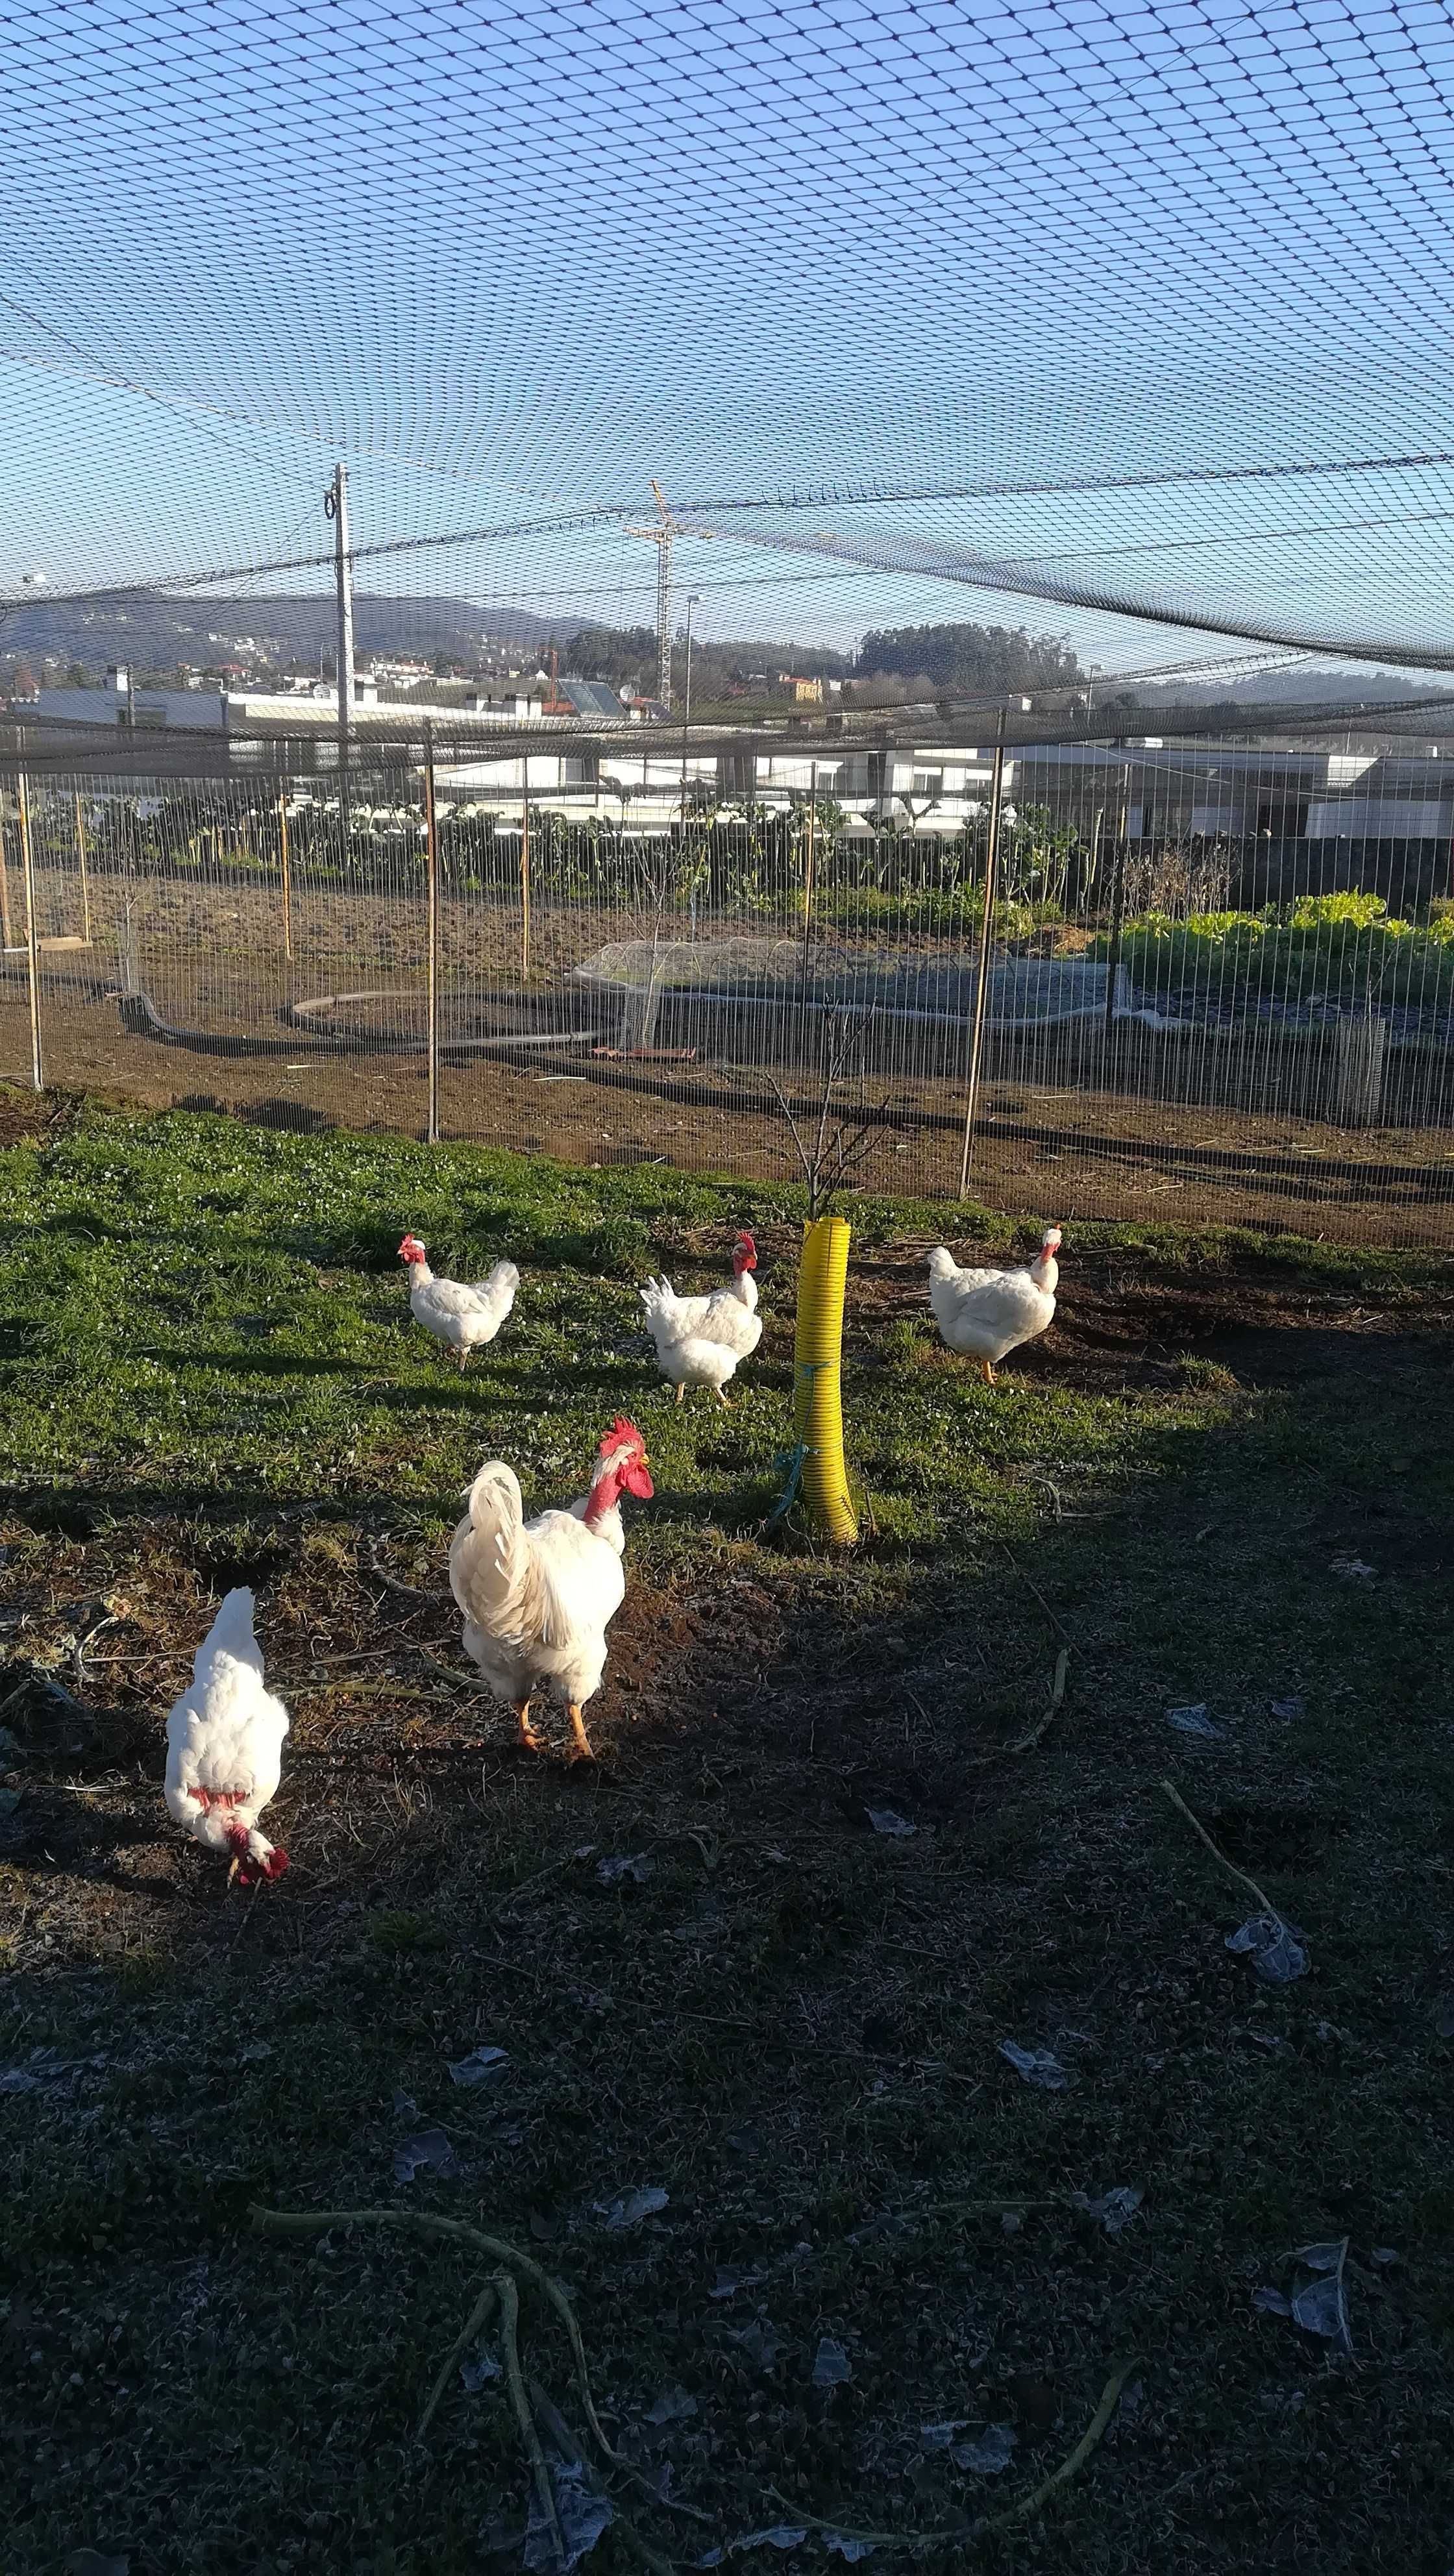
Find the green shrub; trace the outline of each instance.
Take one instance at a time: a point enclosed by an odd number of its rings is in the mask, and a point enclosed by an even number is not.
[[[1197,913],[1177,922],[1164,914],[1145,914],[1124,926],[1120,955],[1135,984],[1150,992],[1247,1006],[1265,998],[1291,1004],[1321,999],[1348,1008],[1448,1003],[1454,995],[1454,906],[1434,913],[1423,926],[1389,915],[1383,897],[1360,890],[1298,897],[1285,906],[1269,906],[1260,912]],[[1109,942],[1102,933],[1088,953],[1104,958]]]

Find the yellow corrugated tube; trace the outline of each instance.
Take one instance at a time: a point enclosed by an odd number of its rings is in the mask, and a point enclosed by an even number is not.
[[[795,1434],[802,1456],[801,1487],[814,1531],[839,1544],[853,1544],[859,1532],[850,1495],[844,1454],[841,1394],[842,1325],[851,1233],[847,1220],[827,1215],[805,1225],[798,1290],[795,1359]]]

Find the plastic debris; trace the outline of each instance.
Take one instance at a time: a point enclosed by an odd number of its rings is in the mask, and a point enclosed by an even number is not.
[[[824,2545],[829,2552],[841,2556],[849,2563],[855,2563],[873,2554],[875,2543],[835,2531],[822,2533]]]
[[[1144,2188],[1139,2186],[1116,2186],[1094,2200],[1079,2192],[1070,2195],[1074,2205],[1100,2221],[1107,2235],[1117,2236],[1136,2214],[1144,2200]]]
[[[1016,2429],[1010,2424],[992,2424],[973,2442],[955,2444],[950,2454],[955,2466],[964,2471],[979,2475],[997,2475],[1009,2467],[1018,2439]]]
[[[917,1833],[917,1826],[892,1809],[868,1807],[865,1811],[872,1829],[878,1834],[894,1837],[912,1836]]]
[[[732,2298],[740,2289],[759,2285],[766,2275],[759,2269],[745,2270],[733,2267],[719,2267],[709,2295],[715,2302]]]
[[[781,2350],[781,2342],[769,2320],[758,2318],[742,2329],[729,2329],[729,2338],[739,2346],[748,2360],[764,2372],[773,2369]]]
[[[502,2374],[502,2363],[489,2347],[482,2345],[460,2367],[460,2379],[466,2391],[472,2394]]]
[[[455,2085],[472,2088],[484,2082],[499,2072],[508,2061],[508,2053],[497,2046],[480,2046],[460,2061],[448,2061],[448,2072]]]
[[[785,2552],[801,2545],[807,2537],[806,2527],[779,2524],[740,2536],[727,2544],[733,2554],[768,2546]]]
[[[403,2185],[412,2182],[421,2171],[430,2171],[446,2178],[456,2175],[460,2169],[453,2148],[443,2129],[433,2129],[404,2142],[394,2150],[393,2163],[394,2179]]]
[[[1276,1717],[1283,1720],[1294,1720],[1306,1714],[1306,1701],[1300,1695],[1271,1701],[1270,1705],[1271,1713]]]
[[[1341,2272],[1316,2279],[1296,2293],[1291,2301],[1291,2312],[1294,2322],[1305,2331],[1338,2343],[1343,2350],[1352,2352],[1352,2339]]]
[[[999,2051],[1028,2083],[1050,2091],[1064,2090],[1071,2079],[1053,2053],[1042,2049],[1026,2049],[1007,2039],[999,2044]]]
[[[1329,1571],[1345,1580],[1375,1580],[1376,1568],[1353,1555],[1341,1555],[1330,1561]]]
[[[1230,1952],[1251,1956],[1256,1974],[1266,1982],[1280,1984],[1292,1982],[1304,1975],[1308,1967],[1307,1954],[1291,1927],[1274,1915],[1258,1914],[1250,1918],[1233,1933],[1226,1936],[1225,1945]]]
[[[649,2423],[660,2426],[694,2417],[698,2411],[698,2401],[678,2386],[662,2393],[647,2412],[645,2420]]]
[[[1375,2266],[1386,2267],[1396,2263],[1400,2259],[1398,2249],[1388,2246],[1376,2246],[1371,2249],[1370,2259]]]
[[[958,2433],[964,2429],[970,2419],[952,2419],[947,2421],[924,2425],[919,2428],[920,2446],[927,2454],[947,2450]]]
[[[1225,1731],[1210,1719],[1206,1704],[1198,1703],[1169,1708],[1166,1713],[1168,1723],[1176,1730],[1190,1736],[1206,1739],[1219,1739]]]
[[[838,2341],[825,2337],[820,2340],[815,2357],[811,2374],[812,2384],[820,2389],[847,2383],[852,2377],[852,2366],[845,2348]]]
[[[1337,2344],[1345,2353],[1354,2350],[1346,2299],[1345,2276],[1348,2239],[1314,2243],[1297,2250],[1292,2260],[1310,2277],[1288,2297],[1279,2291],[1264,2285],[1253,2292],[1253,2305],[1261,2311],[1289,2318],[1304,2331]]]
[[[594,2206],[604,2228],[611,2232],[621,2232],[629,2229],[668,2206],[669,2194],[662,2186],[648,2186],[635,2189],[619,2197],[609,2205],[598,2203]]]
[[[547,2456],[547,2466],[564,2548],[564,2559],[558,2554],[555,2538],[533,2486],[523,2554],[524,2566],[538,2576],[555,2576],[562,2567],[568,2572],[590,2553],[615,2519],[612,2503],[581,2460],[565,2461]]]
[[[642,1885],[652,1872],[653,1864],[646,1853],[608,1856],[598,1861],[596,1874],[601,1884],[612,1885],[626,1879]]]
[[[19,2094],[40,2089],[42,2078],[27,2068],[14,2066],[0,2070],[0,2094]]]

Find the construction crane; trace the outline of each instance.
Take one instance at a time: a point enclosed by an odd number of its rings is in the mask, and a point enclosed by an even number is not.
[[[674,519],[658,483],[653,479],[651,487],[657,504],[658,525],[630,528],[625,533],[656,544],[658,553],[656,629],[657,639],[657,699],[665,708],[672,704],[672,551],[674,535],[679,534],[711,539],[716,532]]]

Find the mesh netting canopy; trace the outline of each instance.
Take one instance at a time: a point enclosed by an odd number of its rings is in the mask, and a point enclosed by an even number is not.
[[[674,530],[676,606],[692,596],[700,634],[837,637],[1051,607],[1084,658],[1127,669],[1194,629],[1431,667],[1454,667],[1447,555],[1454,513],[1447,286],[1454,246],[1450,23],[1443,9],[1304,0],[1261,12],[1215,0],[1070,0],[968,11],[932,0],[650,0],[630,12],[559,0],[501,15],[467,0],[331,1],[269,14],[228,0],[42,0],[9,22],[7,137],[25,208],[9,229],[3,303],[6,645],[78,659],[126,643],[126,590],[183,601],[196,665],[247,655],[208,601],[255,602],[257,635],[317,652],[299,602],[326,601],[330,548],[319,502],[336,459],[349,465],[360,628],[429,654],[472,625],[536,642],[592,622],[651,626],[660,532]]]

